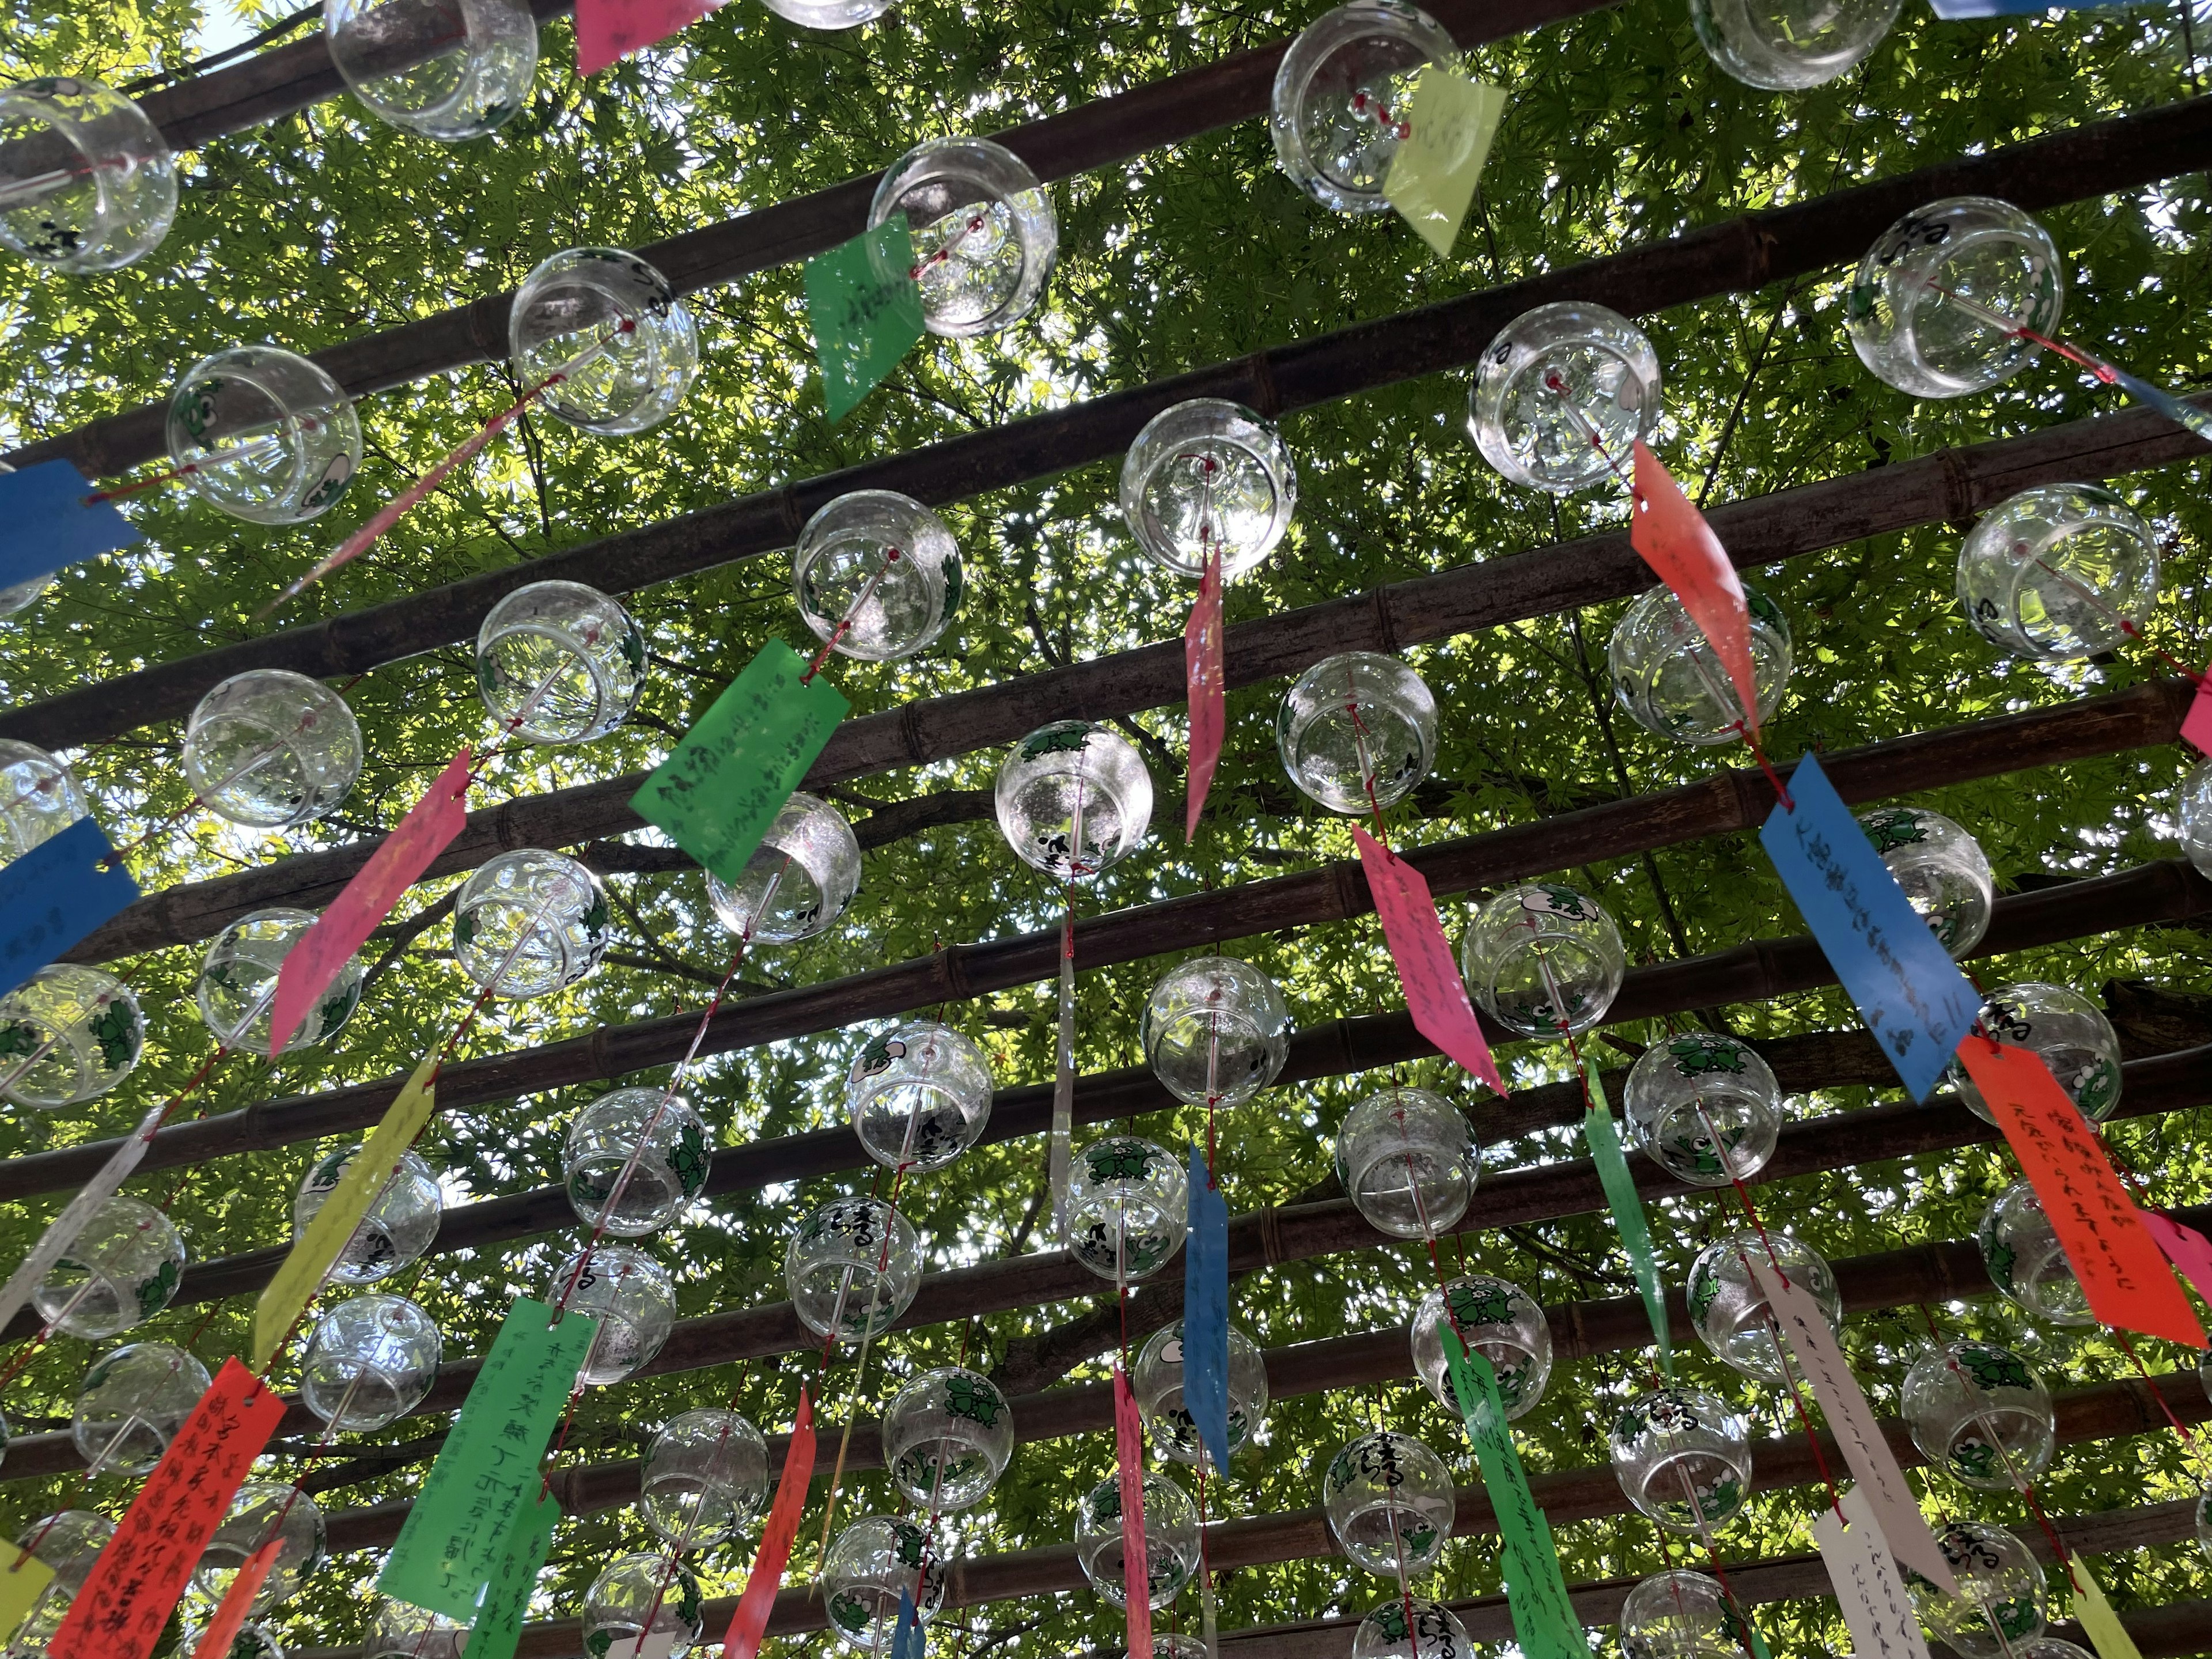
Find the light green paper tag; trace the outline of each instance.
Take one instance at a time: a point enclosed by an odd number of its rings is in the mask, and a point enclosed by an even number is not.
[[[910,228],[904,214],[895,214],[880,226],[805,262],[804,283],[829,417],[833,423],[840,420],[897,365],[925,332],[920,290],[911,273],[915,264]]]
[[[520,1515],[512,1526],[465,1644],[467,1659],[513,1659],[538,1577],[546,1559],[562,1511],[558,1499],[542,1491],[537,1504]]]
[[[1661,1370],[1671,1383],[1674,1376],[1671,1346],[1664,1292],[1652,1251],[1645,1215],[1627,1165],[1596,1066],[1586,1058],[1582,1068],[1591,1107],[1585,1116],[1585,1135],[1591,1156],[1644,1301],[1657,1345]]]
[[[2070,1562],[2070,1571],[2079,1587],[2072,1597],[2073,1613],[2088,1635],[2100,1659],[2142,1659],[2138,1649],[2106,1600],[2102,1590],[2083,1559],[2077,1556]]]
[[[1439,257],[1448,257],[1463,223],[1508,98],[1503,88],[1468,80],[1433,62],[1422,71],[1407,105],[1407,136],[1399,143],[1384,182],[1383,195]]]
[[[5,1566],[0,1568],[0,1645],[6,1645],[54,1578],[54,1571],[38,1558],[9,1543]]]
[[[850,706],[841,694],[822,678],[804,682],[805,664],[779,638],[768,642],[631,798],[631,807],[726,884],[736,885],[761,841]]]

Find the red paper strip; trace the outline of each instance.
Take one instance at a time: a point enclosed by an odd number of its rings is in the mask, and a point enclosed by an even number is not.
[[[252,1553],[237,1573],[195,1648],[194,1659],[228,1659],[232,1645],[248,1615],[254,1600],[272,1569],[283,1540],[272,1537]]]
[[[641,49],[677,33],[715,9],[715,0],[578,0],[574,14],[578,74],[586,77]]]
[[[724,1659],[756,1659],[781,1584],[804,1510],[814,1463],[816,1439],[810,1398],[803,1384],[797,1415],[779,1487],[747,1583],[724,1638]]]
[[[2180,728],[2179,736],[2202,752],[2212,754],[2212,665],[2208,665],[2206,675],[2197,682],[2196,693]]]
[[[2201,1233],[2157,1212],[2139,1209],[2139,1214],[2168,1261],[2209,1303],[2212,1303],[2212,1242]]]
[[[1221,556],[1218,548],[1209,552],[1196,600],[1185,634],[1187,688],[1190,737],[1186,817],[1186,841],[1193,840],[1218,764],[1225,732],[1225,674],[1223,638]]]
[[[1429,887],[1419,872],[1356,825],[1352,832],[1372,897],[1417,1030],[1461,1066],[1502,1096],[1508,1094],[1445,939]]]
[[[465,744],[369,858],[313,927],[298,940],[282,963],[271,1016],[270,1056],[280,1054],[311,1008],[407,890],[414,884],[466,823],[465,793],[472,752]]]
[[[234,1357],[226,1362],[179,1430],[97,1559],[47,1650],[51,1659],[146,1659],[246,1474],[284,1415],[285,1401]]]
[[[2076,1106],[2034,1052],[1971,1034],[1960,1045],[1958,1054],[1989,1105],[2045,1209],[2095,1316],[2101,1322],[2204,1348],[2206,1335],[2140,1212]]]
[[[1146,1435],[1128,1378],[1117,1360],[1114,1374],[1114,1401],[1123,1538],[1122,1583],[1125,1589],[1127,1659],[1155,1659],[1149,1593],[1149,1571],[1144,1524],[1143,1457]]]
[[[1735,568],[1706,520],[1656,457],[1639,439],[1633,448],[1633,487],[1637,501],[1632,510],[1631,545],[1668,585],[1706,637],[1733,683],[1748,729],[1758,730],[1759,714],[1746,599]]]

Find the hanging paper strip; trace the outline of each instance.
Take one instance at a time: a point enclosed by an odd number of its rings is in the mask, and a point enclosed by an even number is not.
[[[1192,1418],[1217,1474],[1225,1474],[1229,1461],[1227,1372],[1229,1360],[1227,1208],[1224,1196],[1214,1184],[1200,1148],[1189,1148],[1188,1217],[1182,1351],[1184,1407]]]
[[[756,1659],[799,1528],[815,1462],[816,1439],[810,1398],[803,1384],[795,1421],[775,1498],[745,1587],[724,1638],[724,1659]]]
[[[2138,1214],[2168,1261],[2208,1303],[2212,1303],[2212,1242],[2201,1233],[2154,1212],[2139,1209]]]
[[[1144,1522],[1143,1455],[1146,1437],[1128,1379],[1117,1358],[1113,1379],[1117,1461],[1123,1540],[1122,1577],[1127,1610],[1127,1659],[1154,1659],[1149,1591],[1150,1573]]]
[[[1633,446],[1634,505],[1632,509],[1631,544],[1667,585],[1702,631],[1735,687],[1737,702],[1749,730],[1755,732],[1759,723],[1747,601],[1734,565],[1699,510],[1686,498],[1672,476],[1639,438]]]
[[[510,1528],[465,1643],[466,1659],[513,1659],[538,1576],[546,1559],[562,1511],[559,1502],[550,1492],[541,1490],[535,1506],[525,1511]]]
[[[1063,1242],[1066,1240],[1067,1195],[1072,1167],[1073,1106],[1076,1077],[1075,1036],[1076,1006],[1073,957],[1073,922],[1072,908],[1064,922],[1059,975],[1054,1088],[1048,1156],[1048,1176],[1052,1216],[1051,1238]]]
[[[829,420],[836,423],[890,372],[926,332],[910,227],[904,213],[896,213],[877,228],[805,262],[804,284]]]
[[[1186,840],[1193,840],[1218,766],[1225,732],[1225,673],[1223,634],[1222,560],[1218,544],[1209,548],[1196,601],[1187,623],[1185,636],[1187,690],[1189,726],[1189,757],[1186,803]]]
[[[46,1650],[52,1659],[147,1659],[240,1485],[285,1413],[285,1401],[234,1358],[227,1360],[174,1437],[100,1555]]]
[[[678,33],[715,9],[716,0],[577,0],[574,18],[578,76],[586,77],[642,49]]]
[[[1822,1510],[1811,1527],[1853,1640],[1853,1651],[1859,1656],[1905,1656],[1906,1659],[1929,1659],[1917,1615],[1865,1498],[1856,1487],[1841,1495],[1841,1516],[1834,1507]]]
[[[6,1646],[53,1579],[54,1571],[40,1560],[19,1547],[7,1545],[6,1567],[0,1570],[0,1646]]]
[[[2109,365],[2116,384],[2132,399],[2142,404],[2209,442],[2212,442],[2212,414],[2149,382]]]
[[[118,1146],[104,1165],[52,1223],[0,1290],[0,1329],[4,1329],[109,1198],[112,1197],[144,1158],[167,1104],[151,1107],[134,1130]]]
[[[1352,831],[1387,945],[1395,965],[1415,1027],[1443,1054],[1503,1097],[1507,1093],[1445,939],[1428,884],[1418,871],[1356,825]]]
[[[2075,1555],[2067,1565],[2077,1588],[2072,1598],[2073,1613],[2088,1635],[2100,1659],[2141,1659],[2139,1650],[2106,1599],[2103,1591],[2083,1559]]]
[[[1652,1251],[1645,1214],[1626,1159],[1597,1067],[1588,1055],[1581,1062],[1589,1106],[1584,1119],[1585,1139],[1610,1209],[1640,1289],[1658,1348],[1662,1372],[1672,1381],[1672,1352],[1664,1290]]]
[[[465,745],[311,927],[295,943],[282,962],[271,1014],[270,1055],[279,1055],[312,1007],[398,902],[466,825],[465,793],[472,750]]]
[[[784,641],[769,640],[633,795],[629,804],[643,818],[666,831],[686,853],[728,884],[738,884],[753,852],[848,709],[848,701],[824,680],[805,678],[806,665]]]
[[[1808,751],[1788,779],[1791,805],[1777,805],[1760,831],[1762,845],[1848,994],[1916,1101],[1924,1101],[1943,1075],[1950,1058],[1978,1016],[1981,999],[1920,917],[1821,769],[1816,756]]]
[[[570,1310],[555,1325],[547,1304],[520,1297],[510,1309],[428,1474],[378,1578],[378,1588],[390,1596],[465,1621],[474,1619],[507,1547],[510,1533],[535,1504],[542,1489],[540,1459],[598,1330],[598,1320]]]
[[[2198,680],[2196,691],[2179,731],[2180,737],[2201,752],[2212,755],[2212,664],[2208,664],[2205,672]]]
[[[70,462],[57,459],[0,475],[0,587],[10,587],[46,576],[68,565],[136,544],[145,539],[110,502],[89,501],[94,487]]]
[[[2206,1334],[2153,1236],[2078,1109],[2035,1052],[1975,1036],[1960,1044],[1959,1055],[1990,1107],[2052,1225],[2091,1308],[2100,1322],[2205,1348]]]
[[[228,1659],[231,1648],[274,1564],[283,1542],[281,1537],[272,1537],[255,1549],[235,1575],[203,1632],[194,1650],[194,1659]]]
[[[1397,146],[1383,184],[1383,196],[1439,257],[1449,257],[1463,223],[1508,99],[1503,89],[1468,79],[1434,62],[1423,69],[1407,102],[1404,118],[1408,130]]]
[[[890,1659],[924,1659],[924,1641],[919,1622],[918,1612],[910,1589],[901,1588],[899,1609],[890,1652]]]
[[[89,817],[81,818],[0,869],[0,996],[14,990],[138,898],[139,892],[99,824]]]

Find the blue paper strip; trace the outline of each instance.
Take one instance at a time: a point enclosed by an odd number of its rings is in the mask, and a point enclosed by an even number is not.
[[[1227,1209],[1224,1196],[1212,1183],[1202,1152],[1194,1145],[1190,1150],[1182,1347],[1184,1407],[1191,1415],[1218,1475],[1228,1469],[1227,1319],[1228,1288]]]
[[[11,586],[51,574],[62,567],[140,543],[144,538],[110,502],[86,503],[94,488],[70,461],[56,459],[0,475],[0,586]]]
[[[86,816],[0,869],[0,995],[10,992],[137,899],[140,891],[118,860],[111,869],[100,867],[114,851],[96,820]]]
[[[1925,1100],[1978,1014],[1980,998],[1917,914],[1822,770],[1815,756],[1808,751],[1787,781],[1795,811],[1778,804],[1759,832],[1763,846],[1847,992],[1915,1100]]]
[[[1942,20],[1956,21],[2000,16],[2036,16],[2051,10],[2110,9],[2130,3],[2134,0],[1930,0],[1932,11]]]
[[[924,1659],[924,1639],[919,1626],[917,1611],[911,1590],[902,1588],[900,1595],[900,1608],[888,1659]]]
[[[2130,397],[2209,441],[2212,441],[2212,413],[2188,403],[2164,389],[2115,368],[2113,371],[2117,385]]]

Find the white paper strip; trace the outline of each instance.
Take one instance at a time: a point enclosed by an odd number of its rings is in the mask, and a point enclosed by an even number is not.
[[[125,1139],[98,1173],[51,1224],[3,1286],[0,1286],[0,1328],[4,1328],[26,1304],[33,1291],[74,1243],[99,1208],[117,1192],[143,1158],[167,1105],[152,1108],[132,1133]]]
[[[1860,1491],[1855,1488],[1840,1498],[1841,1520],[1835,1508],[1824,1509],[1813,1523],[1813,1531],[1852,1637],[1855,1659],[1929,1659],[1929,1651],[1917,1620],[1883,1537]]]

